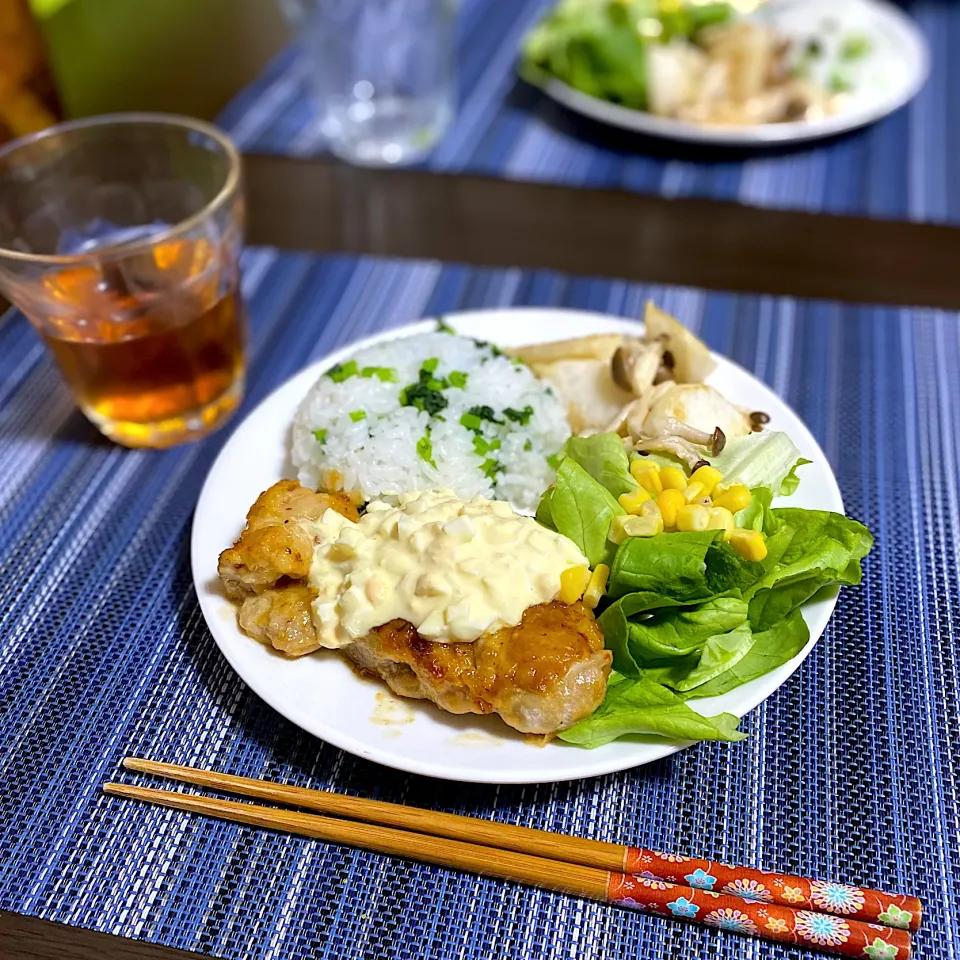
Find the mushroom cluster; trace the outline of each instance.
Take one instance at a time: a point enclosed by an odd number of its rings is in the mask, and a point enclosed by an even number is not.
[[[581,434],[613,431],[622,437],[628,450],[644,454],[661,452],[673,455],[692,468],[720,453],[728,439],[758,431],[770,418],[761,411],[748,411],[731,403],[705,381],[716,365],[706,346],[675,319],[649,302],[644,314],[644,337],[607,334],[531,346],[512,351],[555,388],[567,407],[572,431]]]

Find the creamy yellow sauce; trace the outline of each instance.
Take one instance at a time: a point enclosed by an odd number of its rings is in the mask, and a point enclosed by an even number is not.
[[[330,509],[314,525],[315,548],[309,580],[319,595],[313,604],[313,618],[322,647],[339,648],[367,635],[373,628],[398,618],[411,622],[422,636],[436,642],[473,641],[488,631],[518,624],[528,607],[558,598],[561,573],[571,566],[587,566],[587,560],[572,541],[539,525],[534,519],[516,514],[507,503],[479,498],[464,502],[448,491],[424,491],[401,496],[399,506],[373,500],[356,524]]]

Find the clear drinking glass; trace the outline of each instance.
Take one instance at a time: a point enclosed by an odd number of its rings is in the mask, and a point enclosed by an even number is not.
[[[333,151],[349,161],[369,165],[389,165],[413,162],[427,153],[443,134],[453,114],[455,97],[453,34],[455,0],[283,0],[285,9],[297,29],[309,67],[312,86],[319,107],[321,128]]]
[[[242,400],[245,362],[245,319],[239,288],[238,262],[244,215],[239,156],[230,141],[216,129],[198,121],[152,114],[118,114],[63,124],[0,148],[0,288],[27,316],[51,350],[83,413],[108,437],[127,446],[162,447],[203,436],[222,424]]]

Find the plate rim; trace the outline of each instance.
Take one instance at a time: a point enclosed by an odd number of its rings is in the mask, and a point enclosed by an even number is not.
[[[471,776],[469,771],[444,772],[443,762],[412,761],[391,754],[389,746],[374,746],[342,736],[336,729],[318,732],[316,724],[302,722],[296,711],[272,690],[262,691],[233,654],[232,644],[221,637],[222,627],[212,603],[226,598],[212,593],[200,574],[208,546],[200,542],[202,524],[215,495],[211,483],[222,463],[229,459],[229,449],[247,424],[269,407],[299,378],[315,378],[348,355],[372,345],[435,330],[436,317],[399,325],[347,343],[299,369],[274,388],[238,423],[209,467],[197,499],[191,527],[190,548],[191,575],[204,621],[220,653],[251,692],[291,723],[320,740],[353,755],[399,771],[451,781],[507,785],[571,781],[621,772],[663,759],[693,745],[689,742],[654,744],[656,754],[640,761],[627,756],[617,761],[602,761],[604,747],[583,751],[584,763],[574,772],[563,770],[547,775],[538,770],[533,776],[510,770],[500,771],[495,779],[488,775]],[[569,320],[585,322],[601,320],[608,326],[620,326],[635,333],[642,319],[593,311],[547,306],[504,306],[442,313],[443,319],[456,329],[458,324],[481,317],[528,314],[560,315]],[[777,670],[790,669],[771,690],[747,698],[743,706],[730,711],[742,717],[762,704],[790,679],[822,637],[833,614],[839,594],[835,591],[832,597],[823,599],[823,626],[794,658]],[[824,494],[837,502],[836,509],[845,510],[835,474],[820,445],[802,419],[782,398],[774,394],[806,432],[804,447],[809,447],[828,474],[831,489]],[[735,361],[711,350],[711,355],[772,394],[772,388]],[[243,641],[257,642],[242,635],[234,621],[233,628]],[[693,699],[692,706],[710,701]]]
[[[817,140],[856,130],[879,120],[909,103],[925,85],[931,73],[931,54],[926,38],[913,18],[887,0],[861,0],[900,30],[909,47],[908,61],[912,68],[912,75],[901,89],[871,105],[815,121],[798,121],[750,126],[709,126],[655,115],[646,111],[626,107],[587,94],[548,74],[532,70],[525,71],[525,79],[556,102],[576,113],[598,122],[636,133],[680,142],[733,147],[766,147]]]

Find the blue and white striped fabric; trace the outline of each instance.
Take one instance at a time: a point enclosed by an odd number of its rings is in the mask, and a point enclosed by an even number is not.
[[[774,152],[757,152],[745,158],[638,138],[582,120],[515,79],[515,61],[519,40],[550,0],[465,0],[460,9],[460,110],[452,128],[426,164],[433,170],[474,173],[575,186],[616,188],[675,197],[707,197],[768,207],[929,221],[960,222],[960,167],[951,160],[958,152],[955,93],[960,83],[960,57],[948,53],[960,43],[960,5],[950,0],[901,0],[901,5],[916,18],[931,47],[933,67],[927,86],[908,107],[864,130],[831,141]],[[303,156],[323,151],[306,88],[303,64],[288,50],[226,109],[219,120],[246,151]]]
[[[827,632],[796,676],[743,722],[750,738],[742,745],[704,744],[648,767],[585,782],[522,787],[460,786],[397,773],[341,753],[284,721],[246,688],[221,656],[204,625],[191,584],[187,543],[192,511],[206,471],[230,429],[197,444],[162,452],[124,450],[105,441],[74,409],[53,365],[22,316],[11,313],[0,328],[0,908],[238,960],[562,958],[800,958],[801,952],[503,883],[107,798],[99,785],[122,776],[120,757],[135,754],[603,838],[918,894],[926,902],[925,928],[915,943],[919,960],[960,960],[960,801],[956,780],[960,750],[957,544],[960,539],[960,341],[956,314],[818,303],[571,278],[548,272],[498,271],[250,249],[243,259],[252,324],[249,391],[242,414],[304,364],[355,338],[429,314],[514,304],[563,306],[637,317],[650,296],[785,397],[811,426],[837,474],[847,508],[877,535],[861,587],[845,591]]]

